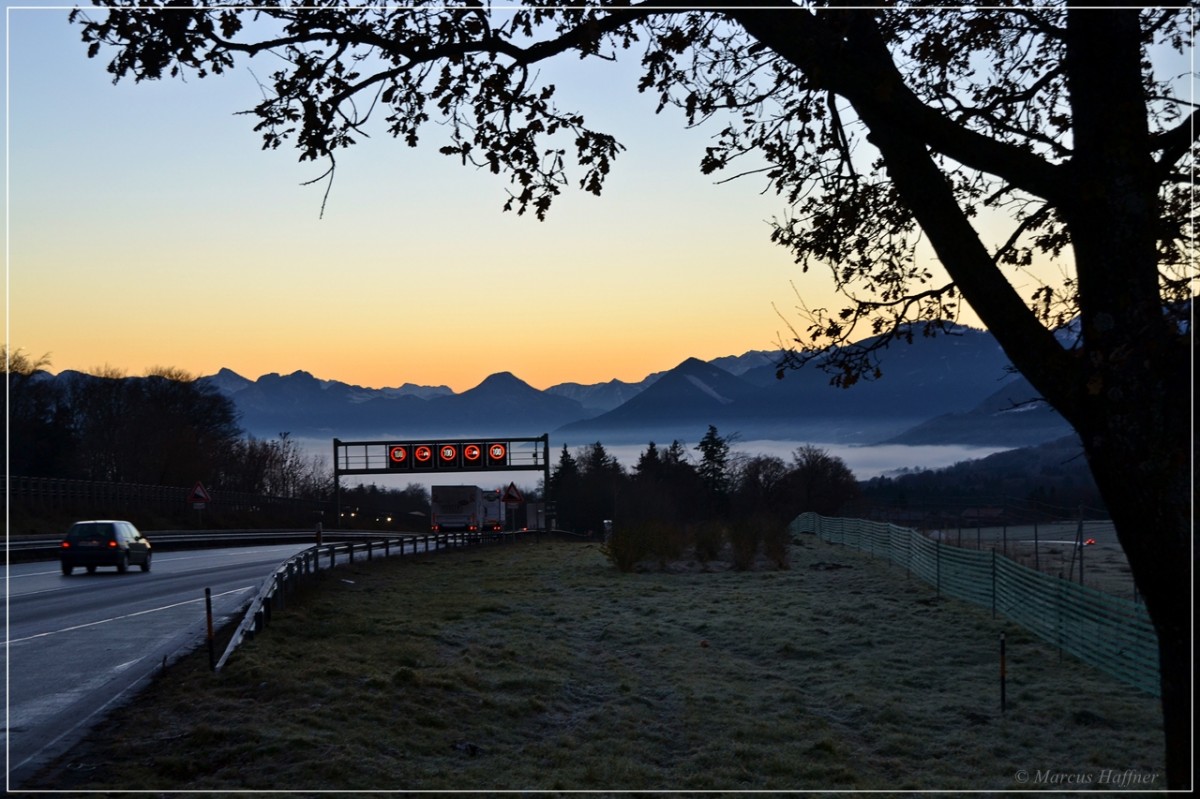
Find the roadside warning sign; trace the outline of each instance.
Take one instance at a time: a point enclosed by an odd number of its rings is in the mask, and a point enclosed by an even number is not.
[[[503,500],[508,507],[516,507],[523,503],[523,496],[514,483],[510,483],[503,496]]]
[[[188,497],[188,502],[192,503],[194,509],[201,510],[211,501],[211,496],[199,480],[193,488]]]

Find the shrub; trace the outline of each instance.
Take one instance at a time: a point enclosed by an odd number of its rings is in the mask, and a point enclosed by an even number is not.
[[[668,562],[682,557],[688,543],[686,533],[680,526],[663,522],[648,522],[643,527],[650,551],[658,560],[660,568],[665,568]]]
[[[790,568],[790,553],[791,535],[786,525],[776,518],[764,518],[762,520],[762,538],[764,553],[781,571]]]
[[[721,523],[714,521],[706,521],[695,525],[692,531],[696,556],[701,563],[707,563],[714,560],[719,556],[725,537],[725,528]]]
[[[650,539],[648,535],[647,524],[643,523],[628,524],[616,522],[601,550],[621,572],[631,572],[636,564],[651,555]]]
[[[753,565],[761,537],[761,528],[756,518],[749,519],[738,519],[729,526],[729,535],[732,552],[732,560],[734,568],[740,571],[750,569]]]

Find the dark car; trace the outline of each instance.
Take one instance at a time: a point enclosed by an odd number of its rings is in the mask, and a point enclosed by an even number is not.
[[[60,546],[60,556],[63,575],[70,575],[76,566],[85,567],[90,574],[100,566],[115,566],[118,572],[125,573],[131,565],[139,565],[142,571],[149,571],[151,563],[151,545],[132,523],[125,521],[109,520],[78,521],[70,528]]]

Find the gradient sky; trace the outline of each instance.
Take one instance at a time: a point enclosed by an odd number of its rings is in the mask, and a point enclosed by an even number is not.
[[[782,212],[782,204],[751,180],[718,186],[696,167],[710,132],[685,130],[678,114],[654,115],[653,101],[636,93],[634,69],[585,71],[568,61],[553,79],[589,120],[627,144],[602,198],[569,189],[556,201],[546,222],[502,212],[507,182],[438,154],[433,125],[426,145],[413,150],[382,133],[343,155],[324,217],[319,218],[323,187],[299,185],[321,174],[325,165],[299,164],[292,149],[264,153],[250,117],[234,115],[260,96],[253,76],[245,69],[214,79],[112,85],[101,58],[90,60],[63,10],[9,9],[9,343],[36,357],[49,352],[52,371],[112,366],[134,375],[160,364],[208,375],[226,366],[248,377],[304,369],[320,377],[376,387],[413,382],[465,390],[496,371],[511,371],[540,389],[564,381],[638,380],[692,356],[708,358],[774,347],[784,326],[771,305],[789,310],[795,301],[789,281],[799,275],[785,250],[771,245],[766,220]],[[260,58],[250,68],[264,75],[271,66]]]
[[[412,382],[466,390],[496,371],[510,371],[540,389],[565,381],[637,380],[693,356],[706,359],[776,346],[788,333],[775,308],[798,325],[792,280],[810,307],[841,307],[824,270],[802,275],[785,249],[770,244],[768,219],[785,215],[785,204],[753,177],[719,185],[697,167],[714,128],[687,130],[677,110],[654,115],[654,98],[636,93],[637,59],[588,66],[571,57],[542,67],[544,78],[559,87],[560,106],[581,111],[591,125],[614,134],[625,146],[601,198],[570,188],[556,200],[546,223],[502,211],[507,181],[439,154],[436,125],[430,125],[422,146],[412,150],[383,133],[343,153],[324,217],[319,218],[324,187],[299,185],[320,175],[325,164],[298,163],[294,149],[264,152],[252,117],[234,115],[261,97],[255,78],[248,69],[202,80],[111,84],[102,57],[90,60],[65,10],[8,8],[8,344],[36,357],[48,353],[53,371],[109,366],[137,375],[154,366],[175,366],[203,376],[226,366],[247,377],[303,369],[323,378],[378,388]],[[262,56],[246,64],[264,77],[273,66]]]

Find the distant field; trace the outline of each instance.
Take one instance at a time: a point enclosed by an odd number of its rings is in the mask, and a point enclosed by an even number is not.
[[[992,549],[1027,567],[1079,583],[1080,552],[1076,545],[1079,522],[1059,522],[1037,525],[951,529],[925,532],[931,535],[940,535],[943,541],[968,548]],[[1115,529],[1110,521],[1088,521],[1083,523],[1083,541],[1094,541],[1082,549],[1084,585],[1130,600],[1137,599],[1135,584],[1124,552],[1117,540]]]
[[[1116,775],[1132,773],[1163,787],[1160,703],[1079,663],[986,611],[935,596],[930,586],[862,553],[801,535],[788,570],[617,573],[595,544],[544,541],[481,548],[414,559],[362,562],[326,574],[321,584],[294,598],[263,635],[243,646],[220,675],[209,674],[203,654],[184,660],[26,788],[49,790],[564,790],[1007,789],[1080,787],[1111,788]],[[998,636],[1006,633],[1008,708],[1000,711]]]

